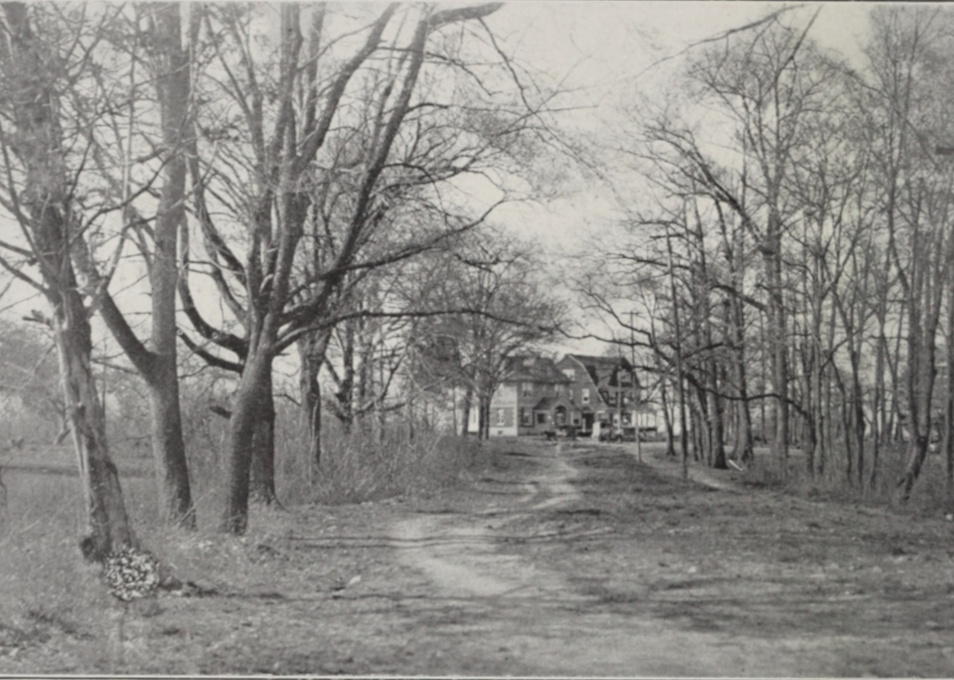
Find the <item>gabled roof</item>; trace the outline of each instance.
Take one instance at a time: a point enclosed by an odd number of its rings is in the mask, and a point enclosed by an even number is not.
[[[569,379],[560,372],[553,360],[549,358],[531,354],[510,356],[506,361],[503,381],[508,382],[526,382],[563,384],[570,383]]]
[[[593,383],[599,386],[607,386],[616,387],[618,383],[618,376],[619,372],[629,373],[632,369],[632,365],[629,360],[621,356],[611,357],[569,353],[565,356],[571,358],[584,367]]]

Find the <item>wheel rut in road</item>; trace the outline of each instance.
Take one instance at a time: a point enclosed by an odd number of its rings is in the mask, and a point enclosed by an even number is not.
[[[464,514],[422,514],[398,521],[392,533],[400,563],[426,579],[428,607],[442,607],[445,614],[439,621],[454,621],[453,639],[447,643],[461,655],[480,655],[489,650],[509,650],[514,661],[507,672],[536,674],[613,675],[688,675],[711,674],[714,669],[747,667],[739,649],[722,649],[710,643],[707,635],[677,629],[648,615],[610,613],[599,606],[599,596],[584,592],[553,565],[535,563],[526,556],[506,552],[508,540],[567,540],[571,536],[514,536],[507,526],[508,522],[534,514],[543,515],[573,510],[582,497],[571,481],[580,473],[567,459],[568,453],[561,444],[534,457],[540,467],[505,501],[499,491],[489,497],[486,508]],[[690,658],[683,653],[689,648],[696,650]]]
[[[475,513],[464,523],[461,515],[438,515],[424,514],[400,521],[392,535],[404,546],[399,551],[401,562],[424,573],[439,591],[454,597],[512,597],[527,598],[559,593],[560,597],[577,599],[556,573],[549,573],[517,556],[504,554],[498,550],[498,540],[490,528],[495,520],[500,527],[503,519],[524,513],[565,506],[580,498],[580,494],[570,481],[578,475],[577,470],[562,457],[562,447],[558,446],[553,456],[539,458],[544,464],[543,469],[520,486],[521,492],[502,506],[499,500],[488,506],[486,510]]]

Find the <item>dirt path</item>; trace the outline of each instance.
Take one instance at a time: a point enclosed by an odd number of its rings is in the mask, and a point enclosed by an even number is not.
[[[804,575],[792,598],[784,593],[790,576],[786,563],[732,564],[740,571],[726,583],[696,546],[680,556],[656,545],[606,534],[607,529],[573,521],[573,517],[599,517],[601,511],[590,506],[573,481],[581,478],[579,466],[589,451],[560,447],[540,450],[534,459],[538,466],[506,504],[496,499],[487,510],[460,514],[420,515],[398,521],[394,530],[400,562],[426,579],[430,599],[456,611],[453,637],[460,660],[470,654],[507,652],[508,672],[533,674],[710,676],[733,675],[784,676],[904,673],[904,662],[885,662],[883,651],[869,646],[869,632],[847,626],[820,634],[809,622],[846,599],[870,615],[877,609],[844,589],[852,580],[839,578],[822,568]],[[693,469],[693,478],[720,498],[739,489],[733,482]],[[954,670],[954,646],[939,645],[931,656],[930,668]],[[646,455],[647,467],[671,478],[681,472],[680,466]],[[746,619],[770,618],[761,635]],[[806,587],[814,588],[815,598],[805,598]],[[536,540],[521,531],[538,531]],[[896,635],[892,646],[905,646]],[[747,570],[748,584],[739,579]],[[789,615],[795,625],[783,621]]]
[[[516,556],[501,554],[497,548],[497,540],[488,519],[498,518],[497,524],[507,517],[566,505],[580,498],[580,494],[570,482],[578,472],[565,461],[558,446],[553,456],[540,457],[546,466],[523,484],[523,493],[510,501],[504,510],[494,504],[485,510],[472,513],[465,523],[457,515],[417,515],[398,522],[392,536],[400,543],[399,557],[403,563],[425,573],[439,591],[449,596],[527,598],[558,594],[572,596],[567,587],[557,575],[535,566]]]
[[[462,516],[457,514],[421,515],[399,521],[393,534],[399,545],[398,558],[405,565],[424,574],[433,588],[432,598],[453,603],[484,624],[474,623],[469,637],[487,649],[511,651],[514,666],[535,673],[582,675],[710,675],[722,668],[746,668],[763,675],[775,667],[745,662],[738,649],[725,649],[717,639],[702,634],[682,631],[637,614],[638,606],[631,614],[599,612],[599,596],[581,592],[561,572],[501,549],[515,534],[510,524],[516,519],[531,520],[542,512],[566,513],[582,500],[581,493],[571,484],[580,472],[569,463],[562,444],[537,456],[541,467],[523,484],[526,491],[502,508],[497,503],[489,510]],[[574,538],[563,533],[552,538],[562,542]]]

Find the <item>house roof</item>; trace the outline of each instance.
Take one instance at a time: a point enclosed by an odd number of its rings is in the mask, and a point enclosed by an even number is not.
[[[582,365],[587,372],[593,383],[599,386],[609,386],[614,387],[618,386],[618,376],[620,372],[630,373],[633,367],[629,360],[622,356],[612,357],[577,354],[570,353],[566,355]],[[635,382],[638,386],[638,377]]]
[[[553,360],[549,358],[531,354],[510,356],[505,366],[504,381],[509,382],[523,382],[564,384],[570,382],[560,371]]]

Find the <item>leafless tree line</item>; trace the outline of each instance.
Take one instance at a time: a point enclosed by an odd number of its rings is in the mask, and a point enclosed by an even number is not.
[[[818,47],[811,38],[812,18],[781,12],[689,51],[678,91],[664,101],[633,106],[620,149],[644,178],[645,192],[620,193],[629,210],[626,246],[604,249],[599,256],[599,277],[580,284],[591,307],[623,328],[646,353],[643,368],[664,378],[671,447],[673,413],[683,418],[683,457],[691,450],[718,468],[730,460],[751,461],[757,439],[764,439],[784,476],[793,444],[803,451],[809,475],[835,475],[867,493],[877,485],[885,470],[884,454],[904,441],[905,463],[896,484],[900,500],[907,500],[931,448],[944,452],[949,496],[954,482],[954,231],[951,227],[951,96],[954,73],[950,41],[954,19],[946,7],[874,7],[863,63],[856,65]]]

